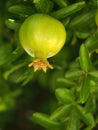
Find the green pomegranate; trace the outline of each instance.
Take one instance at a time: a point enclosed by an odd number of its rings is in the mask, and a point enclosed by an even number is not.
[[[48,15],[44,14],[36,14],[29,16],[20,27],[19,36],[20,42],[22,46],[25,50],[30,56],[35,57],[35,59],[31,64],[30,62],[29,67],[33,65],[34,67],[34,71],[41,69],[43,69],[44,72],[46,72],[47,68],[47,66],[52,69],[53,69],[52,64],[51,66],[47,60],[47,58],[51,57],[55,55],[60,51],[64,44],[66,39],[66,31],[62,23],[56,19]]]

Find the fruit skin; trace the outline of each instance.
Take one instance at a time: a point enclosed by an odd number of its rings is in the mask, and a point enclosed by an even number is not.
[[[97,9],[95,17],[95,22],[98,28],[98,9]]]
[[[53,56],[58,53],[63,46],[65,42],[66,36],[65,28],[64,27],[62,23],[55,19],[45,14],[36,14],[27,18],[22,25],[20,29],[19,35],[20,41],[23,47],[29,54],[30,55],[34,57],[43,58],[47,58]]]
[[[54,56],[55,55],[60,51],[64,44],[66,39],[66,32],[65,28],[61,22],[54,18],[48,15],[44,14],[36,14],[29,16],[20,27],[19,36],[20,42],[22,46],[29,55],[36,58],[40,60],[45,60],[50,57]],[[37,66],[37,70],[38,69],[44,68],[38,65]],[[45,65],[47,62],[45,61]],[[48,67],[50,66],[48,63]],[[41,62],[37,63],[39,64]],[[42,62],[41,66],[43,64]],[[32,64],[28,65],[31,66],[31,65]],[[34,65],[33,63],[32,65]],[[44,70],[46,70],[45,68]],[[51,68],[52,70],[52,67]]]

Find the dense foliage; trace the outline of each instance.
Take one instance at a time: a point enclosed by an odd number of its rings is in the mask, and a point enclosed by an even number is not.
[[[98,53],[98,18],[96,12],[98,8],[98,0],[74,0],[76,1],[68,0],[4,0],[0,0],[0,60],[0,130],[7,130],[47,130],[97,130],[98,118]],[[62,22],[66,29],[67,35],[66,43],[63,48],[56,56],[49,58],[50,63],[54,66],[54,70],[49,70],[45,73],[41,71],[35,72],[33,71],[33,67],[28,68],[28,64],[33,60],[23,49],[20,44],[19,37],[19,29],[21,25],[27,17],[37,13],[44,13],[49,15],[57,19]]]

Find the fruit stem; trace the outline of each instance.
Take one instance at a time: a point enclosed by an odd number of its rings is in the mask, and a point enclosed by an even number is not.
[[[42,69],[45,73],[47,71],[47,67],[50,67],[48,68],[53,69],[53,66],[46,60],[38,59],[36,59],[27,66],[29,67],[34,66],[34,72],[37,72],[35,71]]]

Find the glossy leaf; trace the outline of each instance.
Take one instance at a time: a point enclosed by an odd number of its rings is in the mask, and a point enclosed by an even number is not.
[[[30,7],[31,6],[19,5],[14,5],[8,8],[8,10],[9,12],[19,15],[23,17],[27,17],[25,16],[30,15],[34,13],[35,13],[35,12],[34,8]]]
[[[68,104],[64,105],[58,108],[54,111],[50,117],[51,120],[58,120],[63,117],[65,117],[69,114],[71,109],[72,109],[72,105]]]
[[[89,72],[89,75],[94,78],[98,79],[98,71],[97,70]]]
[[[81,84],[80,97],[80,101],[81,103],[85,103],[87,101],[90,91],[90,83],[88,82],[90,82],[88,77],[86,76],[85,76],[82,81]]]
[[[71,103],[74,99],[74,95],[71,90],[69,90],[65,88],[59,88],[57,89],[56,89],[55,93],[58,100],[59,101],[63,104],[67,103]]]
[[[94,34],[93,34],[84,41],[86,42],[84,42],[87,47],[90,51],[97,49],[98,49],[98,31],[97,29],[95,33],[94,31]]]
[[[72,81],[68,79],[63,78],[59,78],[58,77],[57,82],[65,84],[65,86],[69,86],[69,87],[74,85],[76,84]]]
[[[76,35],[73,35],[71,42],[71,45],[75,45],[77,43],[77,39]]]
[[[23,67],[25,64],[23,63],[24,64],[20,64],[16,66],[15,66],[11,69],[5,72],[4,74],[4,78],[7,80],[10,74],[19,69]]]
[[[91,59],[90,61],[89,53],[87,48],[83,43],[80,48],[79,54],[80,58],[80,65],[83,70],[87,72],[91,69]]]
[[[74,69],[72,70],[71,70],[65,73],[65,78],[72,79],[74,79],[78,77],[79,78],[83,73],[83,71],[82,70]]]
[[[87,113],[86,115],[87,121],[88,119],[89,126],[90,126],[94,127],[95,123],[95,121],[93,115],[91,113]]]
[[[80,119],[84,122],[89,126],[90,126],[90,129],[92,127],[93,128],[95,124],[94,118],[92,114],[90,113],[85,113],[83,109],[83,108],[78,105],[77,104],[76,108]]]
[[[7,65],[11,64],[13,62],[18,59],[22,54],[23,56],[24,51],[20,45],[18,45],[16,49],[12,51],[12,52],[7,58]]]
[[[17,22],[13,19],[7,19],[5,22],[5,23],[7,26],[9,28],[14,30],[19,28],[20,27],[20,23]]]
[[[91,33],[83,30],[83,32],[81,31],[76,31],[75,34],[78,38],[83,39],[87,38],[90,34]]]
[[[78,114],[76,109],[74,107],[71,111],[69,123],[68,128],[67,130],[80,130],[80,122]]]
[[[95,10],[90,10],[77,16],[71,21],[70,26],[71,28],[76,27],[74,28],[79,28],[81,24],[82,25],[88,25],[88,21],[92,20],[94,18],[95,14]]]
[[[66,29],[68,27],[70,20],[69,16],[68,18],[66,18],[61,21],[65,27]]]
[[[91,95],[86,103],[85,107],[85,111],[90,113],[94,113],[96,109],[96,105],[94,100],[95,100],[93,96]]]
[[[43,13],[47,13],[51,11],[53,7],[53,5],[52,1],[48,0],[34,0],[33,2],[37,10],[37,12]]]
[[[59,10],[52,13],[50,14],[53,16],[58,19],[61,19],[66,17],[76,12],[77,12],[83,8],[85,4],[85,1],[81,1],[83,2],[79,2],[68,6]]]
[[[79,118],[85,123],[87,124],[85,125],[89,125],[89,122],[87,118],[84,110],[81,106],[77,105],[76,108]]]
[[[46,128],[53,129],[61,127],[61,124],[58,122],[50,120],[48,116],[44,114],[40,113],[36,112],[38,113],[34,113],[32,118],[33,118],[34,121],[42,126]]]
[[[53,0],[58,6],[62,8],[67,6],[67,0]]]

